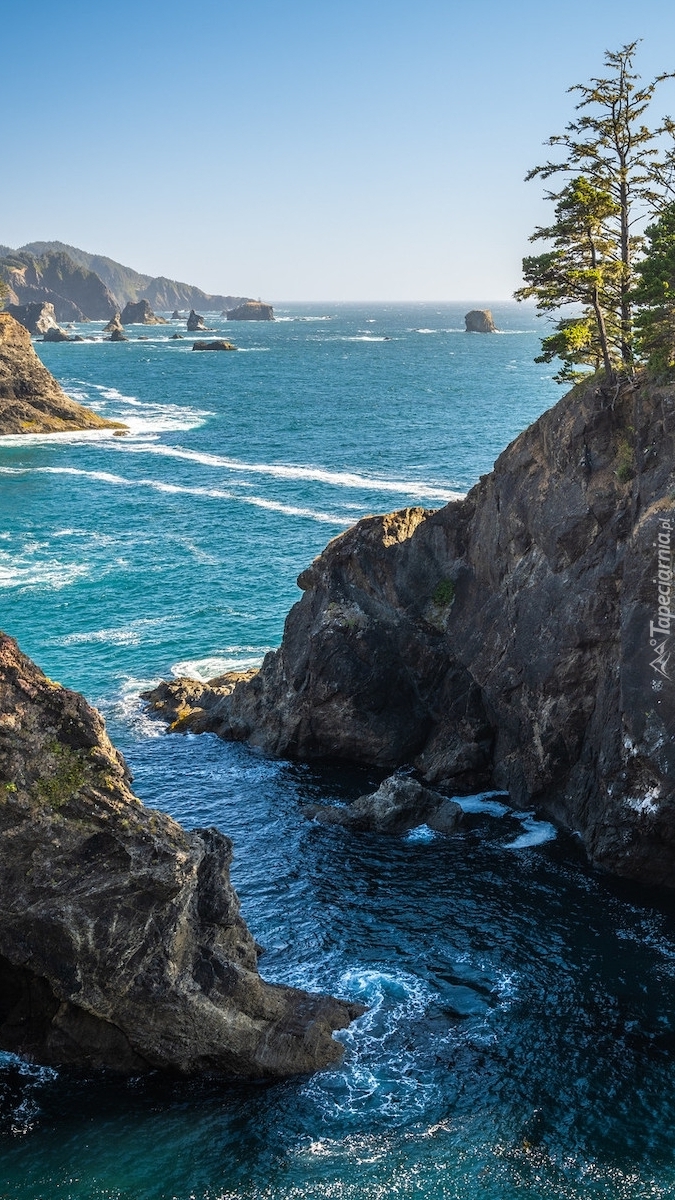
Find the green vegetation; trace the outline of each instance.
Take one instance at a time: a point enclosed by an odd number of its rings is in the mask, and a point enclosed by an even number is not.
[[[81,754],[67,746],[57,742],[52,742],[48,749],[56,761],[55,768],[52,773],[39,779],[36,785],[36,791],[38,799],[56,809],[63,807],[79,790],[85,784],[87,777],[86,765]]]
[[[675,203],[671,203],[664,208],[657,222],[646,230],[647,247],[644,259],[637,266],[638,281],[633,297],[638,309],[636,321],[637,331],[637,345],[640,355],[655,374],[668,376],[675,372]]]
[[[634,457],[633,448],[627,440],[623,439],[619,442],[617,449],[617,465],[616,474],[619,482],[625,483],[632,479],[635,473],[634,468]]]
[[[635,294],[636,264],[644,250],[644,238],[635,232],[636,221],[653,218],[665,207],[675,163],[673,146],[661,153],[662,137],[675,133],[675,124],[668,117],[655,129],[645,124],[645,117],[659,84],[673,73],[662,73],[646,86],[639,86],[640,76],[632,70],[637,41],[604,56],[609,75],[569,89],[581,96],[576,106],[577,116],[561,134],[552,136],[546,144],[561,148],[561,158],[533,168],[526,178],[564,176],[569,179],[559,192],[548,192],[546,197],[556,203],[554,224],[536,229],[531,239],[551,241],[553,249],[524,260],[525,286],[516,293],[516,299],[536,298],[540,313],[551,313],[572,304],[582,309],[578,315],[562,315],[553,334],[543,340],[541,360],[547,362],[558,356],[563,365],[556,378],[565,383],[602,367],[607,384],[615,384],[620,372],[632,372],[635,359],[634,304],[646,302]]]
[[[455,597],[455,586],[452,580],[446,579],[438,583],[431,597],[433,603],[438,607],[449,607],[452,603]]]

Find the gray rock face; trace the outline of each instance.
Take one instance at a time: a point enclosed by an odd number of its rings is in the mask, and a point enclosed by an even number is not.
[[[644,378],[609,397],[593,385],[577,387],[513,442],[465,499],[433,513],[420,508],[363,520],[332,543],[298,579],[304,598],[289,612],[280,649],[267,655],[258,674],[225,690],[205,686],[190,695],[177,727],[208,729],[288,757],[348,759],[390,768],[412,761],[427,783],[458,792],[489,786],[506,789],[516,807],[534,807],[581,836],[592,861],[613,873],[675,888],[675,633],[672,598],[675,533],[675,388],[658,386]]]
[[[496,331],[496,327],[490,310],[471,310],[465,317],[466,332],[490,333]]]
[[[331,998],[264,983],[257,971],[258,946],[239,914],[239,902],[228,877],[232,848],[229,839],[213,828],[186,832],[169,817],[145,808],[129,790],[130,776],[123,759],[109,742],[101,716],[80,696],[48,680],[8,637],[0,634],[0,1047],[42,1062],[135,1073],[158,1068],[181,1072],[218,1071],[232,1077],[277,1077],[311,1071],[337,1061],[343,1050],[331,1035],[363,1010]]]
[[[246,321],[270,321],[275,320],[272,306],[258,301],[248,301],[226,312],[227,320]]]
[[[392,776],[384,781],[375,793],[360,797],[346,808],[333,806],[306,806],[304,812],[308,817],[326,824],[338,824],[357,831],[370,831],[384,833],[399,833],[424,823],[441,832],[446,833],[454,831],[461,822],[463,814],[460,804],[424,787],[414,778],[403,776]]]
[[[122,325],[135,324],[155,325],[168,323],[163,318],[156,316],[147,300],[143,299],[135,303],[129,302],[122,311],[120,319]]]
[[[68,342],[72,340],[66,332],[56,325],[46,330],[43,336],[43,341],[48,342]]]
[[[204,318],[193,310],[191,310],[187,319],[187,328],[188,332],[195,332],[207,329],[206,328]]]
[[[8,305],[6,311],[27,330],[32,335],[44,334],[47,330],[58,328],[53,304],[40,301],[17,305]]]

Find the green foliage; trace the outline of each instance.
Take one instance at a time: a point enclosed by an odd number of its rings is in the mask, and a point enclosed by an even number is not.
[[[608,376],[612,374],[621,351],[621,329],[615,315],[620,299],[621,271],[615,257],[610,225],[618,208],[608,191],[596,187],[583,176],[578,176],[568,183],[558,197],[553,225],[536,229],[530,240],[552,242],[553,248],[538,256],[523,259],[523,273],[527,284],[514,294],[518,300],[536,297],[540,312],[551,312],[572,304],[582,306],[581,316],[560,318],[553,334],[543,340],[542,353],[536,361],[549,362],[558,357],[564,364],[556,378],[563,383],[580,377],[575,366],[590,365],[597,370],[602,363]]]
[[[617,449],[617,466],[616,473],[617,477],[621,483],[625,483],[634,477],[634,457],[633,450],[630,444],[627,440],[623,439],[619,443]]]
[[[4,304],[8,295],[9,290],[7,285],[5,281],[0,276],[0,309],[4,307]]]
[[[56,761],[54,770],[50,774],[39,779],[36,785],[37,798],[55,809],[61,808],[76,794],[86,781],[87,777],[86,765],[81,754],[58,742],[52,742],[49,747],[49,751]]]
[[[455,596],[455,586],[452,580],[446,579],[439,582],[434,591],[431,598],[433,603],[438,607],[447,607],[451,605]]]
[[[669,376],[675,373],[675,203],[671,203],[664,208],[657,222],[646,230],[647,247],[645,257],[637,266],[638,281],[633,294],[634,303],[639,307],[636,321],[638,350],[654,374]]]
[[[560,321],[552,338],[545,339],[541,361],[549,361],[561,351],[563,367],[557,378],[567,381],[575,376],[574,367],[581,365],[596,369],[601,361],[609,381],[614,381],[618,365],[631,369],[634,357],[633,302],[634,262],[642,247],[642,238],[634,233],[636,220],[654,215],[663,204],[675,162],[673,150],[661,155],[659,135],[675,130],[669,118],[658,128],[649,128],[644,118],[659,84],[671,75],[663,73],[645,86],[639,86],[640,76],[632,70],[637,41],[604,55],[609,75],[569,89],[580,96],[576,109],[578,116],[566,126],[564,133],[550,137],[547,144],[561,149],[562,157],[534,168],[526,177],[548,179],[561,173],[573,178],[561,191],[546,194],[557,203],[555,224],[548,230],[537,229],[532,240],[548,237],[555,244],[552,254],[524,260],[525,287],[515,294],[519,300],[534,296],[541,312],[550,312],[571,303],[583,306],[580,318]]]

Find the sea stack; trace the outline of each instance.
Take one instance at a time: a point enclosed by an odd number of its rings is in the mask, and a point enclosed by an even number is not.
[[[465,332],[488,333],[492,333],[497,331],[494,322],[491,311],[487,310],[478,309],[469,311],[465,316]]]
[[[128,302],[121,314],[120,320],[122,325],[135,324],[155,325],[167,323],[164,318],[156,316],[147,300],[143,299],[135,303]]]
[[[106,420],[91,410],[68,398],[34,351],[28,331],[8,313],[0,312],[0,435],[30,433],[42,433],[97,429],[127,429],[122,423]]]
[[[231,310],[227,311],[226,316],[228,320],[241,321],[274,321],[273,306],[257,301],[250,300]]]
[[[81,696],[47,679],[7,635],[0,634],[0,1047],[42,1064],[108,1069],[128,1076],[159,1069],[182,1074],[217,1071],[230,1078],[277,1078],[313,1071],[338,1061],[343,1049],[331,1036],[364,1010],[327,996],[263,982],[257,968],[258,946],[239,913],[239,901],[228,876],[233,844],[215,828],[186,831],[167,815],[145,808],[130,790],[131,777],[122,757],[109,741],[101,715]]]
[[[192,308],[187,319],[187,328],[188,332],[193,332],[202,331],[206,329],[204,318],[193,309]]]
[[[58,329],[58,324],[56,319],[54,305],[48,302],[37,301],[19,305],[8,305],[6,311],[33,336],[43,335],[50,329]]]

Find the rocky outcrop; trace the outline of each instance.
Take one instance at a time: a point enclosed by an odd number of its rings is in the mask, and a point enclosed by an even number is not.
[[[234,344],[226,340],[220,340],[195,342],[192,347],[192,351],[200,351],[204,350],[213,351],[232,351],[238,349]]]
[[[258,301],[250,300],[226,312],[227,320],[246,321],[271,321],[275,319],[272,306]]]
[[[0,435],[30,433],[41,433],[108,428],[122,430],[126,428],[122,423],[106,420],[91,410],[68,398],[57,382],[35,354],[28,331],[8,313],[1,312],[0,317]]]
[[[108,322],[103,331],[104,334],[109,334],[109,340],[114,342],[123,341],[128,341],[121,319],[121,315],[118,311],[113,318]]]
[[[496,327],[490,310],[472,310],[465,315],[465,324],[467,332],[487,333],[497,332]]]
[[[204,318],[194,310],[191,310],[187,319],[187,328],[188,332],[194,332],[201,331],[206,329]]]
[[[675,390],[639,378],[611,395],[592,384],[575,389],[516,439],[466,497],[434,513],[420,508],[364,520],[335,540],[298,579],[305,596],[288,614],[281,649],[267,655],[258,674],[220,695],[206,687],[189,699],[198,724],[229,738],[246,739],[272,753],[299,758],[344,758],[389,768],[412,761],[427,783],[455,793],[489,785],[506,789],[517,807],[535,806],[582,838],[592,862],[618,874],[651,883],[675,887],[675,666],[672,594],[675,534]]]
[[[39,301],[38,302],[19,305],[8,304],[6,311],[30,333],[35,336],[43,334],[50,329],[57,329],[58,327],[53,304]]]
[[[107,1069],[134,1075],[154,1068],[182,1072],[219,1071],[231,1077],[264,1078],[308,1072],[337,1061],[343,1050],[331,1035],[363,1010],[337,1000],[263,982],[257,970],[258,947],[240,915],[238,900],[229,879],[232,842],[214,828],[187,832],[165,815],[145,808],[130,790],[131,777],[124,761],[109,741],[102,718],[83,698],[46,678],[6,635],[0,635],[0,1047],[41,1063]]]
[[[155,315],[150,306],[147,300],[143,299],[135,303],[130,302],[126,305],[121,314],[120,319],[122,325],[136,324],[153,325],[166,324],[165,319]]]
[[[69,342],[76,339],[71,338],[65,331],[58,326],[54,326],[46,330],[42,340],[45,342]],[[77,340],[82,340],[78,338]]]
[[[118,329],[122,328],[120,311],[116,311],[114,315],[103,329],[103,333],[111,333]]]
[[[171,316],[171,320],[182,320],[181,315],[177,309],[174,309],[174,310]]]
[[[347,806],[327,805],[308,805],[303,808],[304,815],[325,824],[340,825],[355,831],[368,831],[382,833],[400,833],[423,824],[438,832],[453,833],[462,822],[463,812],[458,803],[424,787],[415,778],[404,776],[393,776],[384,781],[375,793],[362,796]]]

